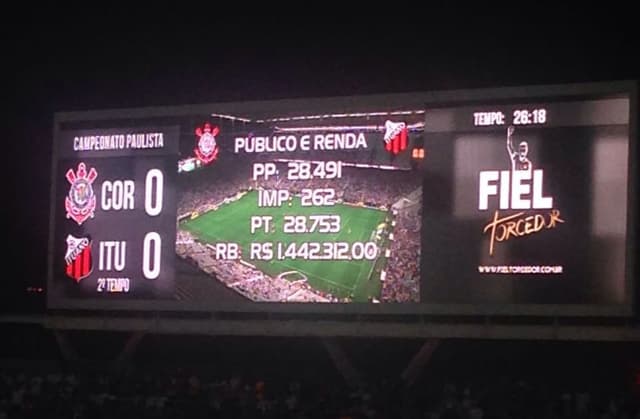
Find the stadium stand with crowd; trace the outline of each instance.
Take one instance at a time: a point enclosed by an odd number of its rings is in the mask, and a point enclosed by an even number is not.
[[[274,177],[268,180],[252,181],[248,173],[239,169],[240,165],[236,159],[230,158],[215,164],[215,168],[207,168],[183,177],[184,191],[179,199],[178,208],[179,219],[188,219],[213,210],[233,199],[240,193],[253,189],[288,189],[294,194],[305,188],[317,189],[330,186],[336,190],[336,196],[341,202],[394,210],[395,225],[391,232],[394,239],[390,241],[390,255],[386,264],[386,275],[380,298],[380,302],[418,302],[420,289],[419,264],[421,209],[421,179],[415,172],[409,171],[346,167],[341,179],[325,180],[291,181],[283,177]],[[217,259],[213,248],[202,242],[186,231],[178,229],[176,252],[179,256],[249,299],[254,301],[291,302],[346,302],[349,298],[340,298],[312,287],[304,281],[292,281],[280,276],[273,277],[266,274],[249,264],[238,261]]]

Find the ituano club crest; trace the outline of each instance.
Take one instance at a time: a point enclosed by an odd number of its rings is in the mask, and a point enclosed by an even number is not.
[[[66,238],[67,246],[67,250],[65,254],[65,261],[66,265],[65,270],[67,275],[76,281],[77,283],[91,274],[92,270],[92,264],[91,241],[89,237],[76,237],[70,234]]]

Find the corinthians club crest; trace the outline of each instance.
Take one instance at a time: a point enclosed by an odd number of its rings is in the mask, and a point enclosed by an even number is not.
[[[196,127],[195,133],[198,138],[196,147],[194,151],[198,159],[206,165],[216,159],[219,151],[219,148],[216,141],[216,136],[219,132],[219,128],[216,126],[211,126],[211,124],[207,122],[203,127]]]
[[[93,182],[97,176],[97,171],[93,167],[87,172],[86,165],[82,162],[78,164],[78,168],[76,172],[70,169],[66,172],[66,177],[71,185],[68,195],[65,200],[66,217],[74,220],[79,226],[88,219],[94,216],[96,204],[96,197],[92,187]]]

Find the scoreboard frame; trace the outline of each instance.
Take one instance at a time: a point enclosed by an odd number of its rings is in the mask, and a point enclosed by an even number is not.
[[[67,112],[59,112],[54,115],[50,197],[47,284],[48,289],[53,279],[54,239],[56,212],[56,178],[58,171],[58,141],[66,123],[74,123],[183,116],[202,113],[235,112],[239,114],[273,107],[283,112],[299,109],[314,111],[338,110],[354,106],[373,109],[381,105],[401,105],[428,108],[513,101],[527,102],[629,96],[629,128],[627,190],[627,212],[625,263],[625,302],[621,304],[489,304],[471,303],[467,304],[413,303],[300,303],[244,302],[240,303],[161,300],[148,300],[110,301],[93,298],[86,299],[54,298],[47,292],[47,310],[143,311],[162,312],[254,313],[281,314],[294,318],[300,314],[339,316],[364,315],[382,316],[427,315],[570,317],[629,317],[633,315],[636,301],[637,252],[638,190],[638,81],[625,81],[505,87],[358,96],[238,102]]]

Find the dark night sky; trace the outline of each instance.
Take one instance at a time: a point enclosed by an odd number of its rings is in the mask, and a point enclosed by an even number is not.
[[[10,28],[9,47],[3,60],[4,71],[9,71],[8,135],[3,140],[10,148],[4,155],[9,158],[8,243],[12,243],[9,258],[18,275],[5,276],[0,294],[14,303],[28,285],[44,286],[48,227],[50,157],[53,112],[59,111],[214,102],[237,100],[358,94],[627,79],[639,79],[637,31],[632,23],[602,16],[558,18],[555,22],[543,22],[532,16],[458,16],[454,19],[441,19],[436,15],[413,23],[391,18],[368,18],[355,25],[339,24],[325,19],[319,24],[266,21],[246,22],[237,18],[226,24],[217,16],[208,19],[195,13],[190,23],[152,26],[126,25],[121,22],[75,20]],[[603,26],[603,21],[617,23],[610,28]]]

